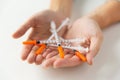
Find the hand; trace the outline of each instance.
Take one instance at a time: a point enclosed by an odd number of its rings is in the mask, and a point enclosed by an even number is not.
[[[40,12],[34,15],[23,24],[13,35],[14,38],[18,38],[22,36],[26,33],[28,29],[32,28],[32,30],[27,39],[28,40],[41,40],[46,39],[51,35],[50,28],[50,23],[52,20],[55,21],[55,22],[58,27],[65,18],[66,18],[63,14],[56,12],[48,10],[42,12]],[[23,48],[22,53],[22,59],[25,60],[27,59],[29,63],[31,63],[35,62],[37,64],[41,64],[41,63],[44,58],[42,55],[40,55],[36,56],[35,53],[35,52],[38,48],[38,46],[29,45],[25,45]],[[64,30],[61,30],[60,34],[62,37],[63,32],[64,34],[65,29],[63,29]],[[49,50],[48,51],[49,53]]]
[[[73,23],[73,25],[69,28],[67,32],[64,36],[64,38],[68,39],[77,38],[85,38],[86,40],[86,42],[81,44],[83,45],[81,46],[88,47],[89,47],[89,52],[85,53],[87,55],[85,55],[87,59],[87,62],[91,65],[93,61],[94,56],[95,57],[99,50],[102,43],[103,37],[102,32],[98,24],[93,20],[89,18],[84,17],[84,18],[79,19]],[[66,54],[64,59],[58,58],[57,55],[58,57],[58,53],[54,51],[55,52],[53,52],[46,56],[49,58],[44,62],[43,61],[43,66],[46,67],[52,66],[56,68],[65,67],[71,67],[76,66],[81,64],[83,62],[76,56],[75,56],[73,52],[68,50],[65,50],[65,54]],[[78,44],[73,44],[76,45],[80,45]]]
[[[87,39],[86,40],[86,42],[81,44],[83,45],[81,46],[88,47],[89,47],[89,51],[90,52],[86,53],[87,62],[90,64],[92,64],[93,60],[94,56],[95,57],[99,50],[101,46],[103,38],[103,35],[99,25],[98,26],[97,22],[92,19],[91,19],[88,17],[84,17],[80,19],[79,19],[73,23],[73,24],[70,29],[69,28],[67,35],[66,33],[65,38],[80,38],[78,37],[83,38]]]

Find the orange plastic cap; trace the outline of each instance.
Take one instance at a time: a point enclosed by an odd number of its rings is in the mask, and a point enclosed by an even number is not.
[[[36,44],[36,40],[31,40],[33,41],[24,41],[23,44],[34,44],[35,45]]]
[[[62,47],[60,46],[58,46],[58,48],[59,54],[61,58],[64,58],[64,52]]]
[[[81,53],[78,51],[76,51],[75,54],[77,56],[84,62],[88,61],[87,60],[85,56]]]
[[[46,47],[46,45],[45,44],[41,44],[41,47],[34,53],[38,55],[39,54],[41,54]]]

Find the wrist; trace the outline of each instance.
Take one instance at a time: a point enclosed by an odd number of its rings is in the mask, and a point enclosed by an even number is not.
[[[89,15],[88,16],[96,21],[97,21],[101,28],[102,29],[103,29],[112,24],[116,22],[120,21],[120,14],[119,16],[120,12],[120,2],[116,1],[117,0],[113,0],[111,1],[110,1],[106,3],[100,7],[92,13]]]
[[[50,9],[51,10],[62,14],[66,16],[66,17],[70,17],[71,13],[72,4],[72,0],[51,0]]]

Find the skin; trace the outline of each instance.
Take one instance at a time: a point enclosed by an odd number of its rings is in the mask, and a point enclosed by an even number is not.
[[[68,28],[68,27],[60,31],[63,31],[59,33],[62,36],[66,39],[70,39],[78,37],[82,37],[87,39],[87,42],[85,43],[83,43],[83,45],[87,45],[87,47],[90,47],[90,51],[86,56],[89,64],[92,64],[93,57],[95,56],[98,51],[102,41],[102,33],[97,23],[94,21],[90,19],[86,18],[81,18],[74,22],[72,26]],[[22,53],[22,58],[23,60],[27,60],[30,64],[34,63],[38,64],[42,64],[43,68],[44,67],[48,67],[53,66],[54,68],[65,67],[71,67],[76,66],[82,63],[82,61],[76,56],[74,54],[71,50],[65,50],[65,57],[66,58],[62,59],[58,57],[58,53],[57,49],[51,47],[45,50],[42,54],[43,55],[35,55],[35,52],[38,48],[38,46],[28,45],[24,45],[23,49],[21,53]],[[26,33],[28,29],[32,28],[32,30],[27,39],[28,40],[39,40],[46,39],[52,34],[49,32],[50,26],[50,22],[51,20],[55,20],[56,24],[59,25],[65,17],[58,13],[52,11],[46,10],[48,11],[41,12],[34,15],[16,31],[13,35],[14,38],[18,38],[24,35],[25,31]],[[72,33],[75,31],[76,31],[76,33]],[[42,63],[42,62],[44,59],[45,61]],[[90,31],[92,30],[93,32]],[[66,33],[64,32],[67,31]],[[90,25],[87,25],[88,24]]]
[[[59,35],[65,38],[65,39],[69,39],[79,37],[86,38],[86,42],[81,44],[85,47],[89,47],[89,49],[90,49],[88,53],[84,53],[86,54],[87,62],[92,65],[94,57],[96,56],[99,50],[102,43],[103,37],[102,30],[110,25],[119,21],[120,21],[120,12],[119,7],[120,9],[120,3],[114,0],[109,1],[101,6],[93,12],[88,15],[85,16],[74,21],[72,25],[67,27],[60,31]],[[61,7],[59,8],[58,6],[58,12],[56,9],[52,9],[52,7],[51,6],[51,10],[47,10],[42,12],[40,12],[34,15],[23,24],[13,35],[14,38],[18,38],[24,35],[25,31],[26,33],[28,29],[32,28],[32,30],[27,39],[28,40],[41,39],[39,40],[46,39],[51,35],[51,34],[49,30],[50,28],[50,21],[53,20],[54,20],[58,27],[62,21],[63,20],[67,17],[69,17],[69,11],[66,12],[68,13],[64,13]],[[36,49],[38,49],[38,46],[29,45],[25,45],[21,53],[22,53],[22,58],[23,60],[27,60],[30,63],[40,64],[44,67],[51,67],[51,66],[55,68],[67,67],[71,67],[79,65],[83,62],[76,56],[74,54],[71,50],[66,49],[64,50],[65,54],[65,58],[63,59],[59,58],[57,49],[53,47],[50,47],[45,50],[42,54],[43,55],[37,55],[37,56],[34,54]],[[80,45],[75,43],[72,45]],[[60,0],[57,2],[62,1]],[[68,8],[70,6],[69,4]],[[103,13],[104,11],[104,15]],[[111,16],[112,15],[114,16]]]
[[[65,18],[62,14],[52,11],[48,10],[45,11],[41,12],[40,12],[34,15],[23,24],[13,35],[14,38],[19,38],[24,35],[27,31],[28,30],[31,28],[32,28],[32,30],[27,39],[28,40],[42,40],[46,39],[51,35],[50,28],[50,21],[53,20],[54,20],[58,27]],[[40,64],[42,59],[44,58],[43,56],[39,55],[37,56],[34,54],[35,52],[38,48],[38,46],[28,45],[24,45],[23,48],[22,53],[21,51],[22,55],[21,57],[24,61],[25,60],[27,59],[29,63],[31,63],[35,62],[36,64]],[[64,30],[63,28],[59,34],[62,36],[62,32],[63,34],[66,29],[64,27]]]
[[[68,28],[68,30],[66,34],[64,36],[65,39],[78,38],[86,38],[86,42],[81,44],[84,45],[82,46],[89,47],[90,49],[90,50],[87,54],[86,52],[86,57],[89,64],[91,65],[93,61],[94,56],[95,57],[99,50],[103,39],[102,31],[101,30],[97,23],[91,19],[84,17],[83,18],[76,20],[70,28]],[[71,54],[68,53],[70,53],[69,51],[66,55],[66,56],[70,56],[64,59],[58,58],[57,56],[59,55],[55,53],[51,53],[48,55],[46,56],[53,55],[55,56],[50,56],[48,60],[45,60],[45,62],[43,62],[43,66],[45,67],[52,66],[55,68],[66,67],[71,67],[79,65],[83,62],[76,56],[71,52]],[[76,46],[78,46],[78,44],[73,44]],[[74,32],[75,30],[75,34]]]

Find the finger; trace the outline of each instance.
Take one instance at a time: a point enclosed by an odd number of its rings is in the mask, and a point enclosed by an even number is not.
[[[71,58],[75,55],[73,54],[67,54],[67,56],[66,54],[64,58],[67,59]]]
[[[74,51],[70,49],[64,49],[64,53],[67,54],[69,54],[70,53]]]
[[[37,54],[36,56],[35,52],[38,48],[38,46],[34,46],[31,50],[31,52],[30,52],[28,57],[27,58],[28,62],[31,64],[36,61],[36,58]]]
[[[43,52],[43,56],[45,59],[47,55],[51,52],[57,49],[53,47],[49,47]]]
[[[74,54],[73,50],[65,49],[64,50],[65,54],[65,58],[71,58],[75,55]]]
[[[26,60],[33,46],[34,45],[24,45],[21,53],[22,53],[21,58],[22,60]]]
[[[55,62],[57,58],[56,57],[52,57],[52,58],[47,59],[42,63],[42,67],[47,68],[53,66],[54,60]]]
[[[36,58],[35,64],[37,65],[41,64],[43,59],[42,55],[37,55]]]
[[[48,54],[46,57],[46,59],[51,58],[58,54],[58,52],[56,51],[52,51],[49,53]]]
[[[45,59],[46,57],[52,50],[53,49],[49,49],[49,48],[45,50],[42,55]]]
[[[58,54],[59,54],[57,50],[55,48],[53,51],[49,52],[47,56],[46,55],[46,59],[51,58],[57,55]],[[71,51],[67,49],[64,49],[64,53],[65,55],[69,53]]]
[[[56,68],[67,67],[71,67],[76,66],[82,63],[80,59],[76,56],[74,55],[73,57],[68,59],[68,58],[61,59],[57,59],[54,63],[53,65],[55,69]]]
[[[101,38],[93,37],[95,38],[91,38],[90,49],[86,56],[88,63],[88,64],[92,65],[93,61],[94,56],[95,57],[99,50],[102,42],[102,38]]]
[[[32,18],[31,18],[26,22],[15,32],[14,32],[12,36],[14,37],[12,38],[18,38],[25,34],[26,31],[32,26],[34,26],[34,23]]]

